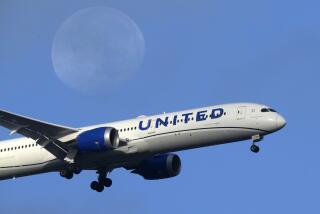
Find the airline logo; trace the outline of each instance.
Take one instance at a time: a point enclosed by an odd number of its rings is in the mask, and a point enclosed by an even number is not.
[[[222,117],[225,111],[221,108],[217,108],[215,109],[210,110],[212,111],[206,110],[199,111],[195,113],[193,113],[193,112],[181,114],[182,115],[174,115],[173,117],[169,118],[169,116],[167,116],[163,118],[156,118],[153,122],[155,123],[153,127],[158,128],[162,126],[166,127],[170,124],[176,126],[179,121],[184,123],[188,123],[190,120],[194,118],[196,123],[197,122],[204,121],[208,119],[216,119]],[[143,121],[143,120],[139,122],[139,128],[141,131],[145,131],[149,129],[151,127],[152,119],[148,119],[147,121]],[[210,112],[210,115],[207,114]]]

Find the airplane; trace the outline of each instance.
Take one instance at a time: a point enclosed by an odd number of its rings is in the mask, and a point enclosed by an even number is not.
[[[265,105],[250,103],[234,103],[206,107],[170,113],[148,116],[143,115],[133,119],[79,128],[73,128],[45,122],[5,111],[0,109],[0,125],[10,130],[12,135],[17,133],[25,137],[0,142],[0,180],[51,172],[59,172],[62,177],[69,179],[83,170],[93,170],[97,172],[98,180],[91,182],[90,188],[98,192],[102,192],[104,188],[112,186],[112,180],[108,177],[112,170],[123,167],[132,173],[137,174],[148,180],[153,180],[169,178],[179,175],[181,168],[181,161],[178,155],[172,152],[190,149],[247,140],[252,140],[251,151],[257,154],[260,150],[257,142],[261,141],[265,136],[281,129],[286,125],[286,119],[273,109]]]

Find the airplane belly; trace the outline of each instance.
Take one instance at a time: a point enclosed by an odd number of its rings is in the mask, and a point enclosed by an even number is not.
[[[23,152],[19,152],[8,154],[10,156],[4,156],[0,157],[0,180],[8,179],[18,177],[46,172],[52,171],[58,168],[58,162],[56,158],[46,151],[41,148],[33,150],[29,153]]]
[[[80,166],[86,169],[92,169],[100,167],[106,167],[115,168],[120,167],[126,163],[131,162],[135,162],[144,158],[150,156],[150,152],[149,145],[146,141],[142,140],[138,140],[125,146],[120,147],[114,150],[103,152],[99,152],[91,154],[80,156],[77,162]]]
[[[42,163],[39,163],[34,165],[30,165],[10,166],[0,168],[0,180],[10,179],[25,176],[32,175],[49,172],[59,168],[62,164],[63,163],[59,160],[56,159]]]

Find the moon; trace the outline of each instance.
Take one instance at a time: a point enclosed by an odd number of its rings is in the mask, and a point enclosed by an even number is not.
[[[136,23],[129,17],[125,14],[115,9],[107,7],[92,7],[78,11],[64,21],[55,35],[53,42],[51,56],[52,54],[52,62],[55,72],[61,81],[70,87],[78,91],[88,94],[105,93],[119,86],[137,71],[143,61],[145,49],[145,43],[143,35]]]

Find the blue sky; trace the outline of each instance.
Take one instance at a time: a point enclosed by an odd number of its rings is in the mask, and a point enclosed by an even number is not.
[[[64,213],[161,213],[193,213],[197,211],[203,213],[319,213],[320,171],[319,140],[317,136],[319,115],[316,111],[319,107],[320,31],[319,1],[307,0],[258,1],[250,0],[148,1],[144,0],[130,1],[73,0],[69,1],[19,0],[0,0],[0,106],[4,109],[55,123],[76,127],[129,118],[144,114],[167,112],[215,104],[244,101],[268,104],[279,111],[287,120],[288,126],[279,132],[269,136],[260,144],[262,150],[257,156],[249,151],[250,141],[179,152],[183,162],[183,169],[181,175],[169,180],[149,181],[120,169],[112,173],[113,187],[100,194],[93,192],[88,186],[96,176],[94,172],[84,172],[70,181],[60,178],[58,173],[53,173],[0,182],[1,213]],[[51,59],[51,48],[54,36],[63,21],[78,10],[93,6],[106,6],[115,8],[125,13],[137,23],[143,33],[146,45],[144,61],[138,72],[120,87],[106,94],[86,96],[65,86],[57,77],[53,69]],[[9,138],[8,131],[1,129],[0,140]],[[109,91],[107,84],[104,89]]]

